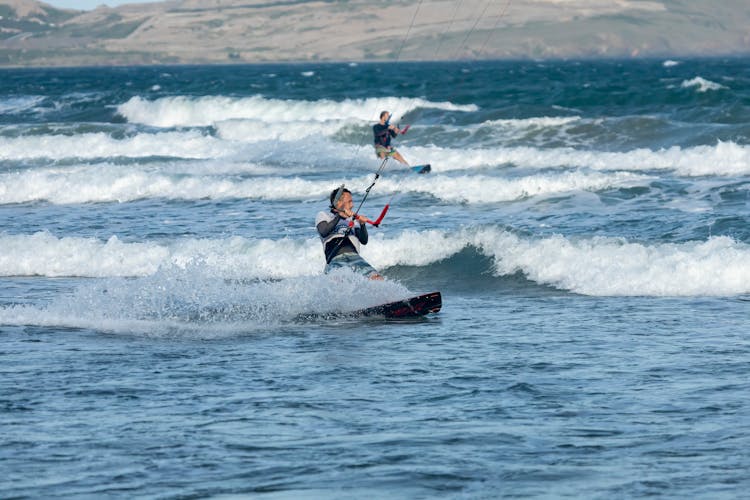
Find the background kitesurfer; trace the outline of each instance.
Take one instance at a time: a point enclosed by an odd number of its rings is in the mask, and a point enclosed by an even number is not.
[[[388,123],[391,115],[387,110],[380,113],[380,121],[373,126],[374,139],[374,143],[376,154],[380,159],[384,159],[388,156],[392,157],[398,161],[408,166],[410,165],[397,150],[391,144],[391,139],[403,131],[396,126]]]
[[[320,211],[316,218],[316,227],[324,247],[326,262],[325,272],[327,273],[334,269],[345,267],[372,279],[383,279],[376,269],[374,268],[359,255],[359,246],[367,244],[369,238],[366,226],[367,217],[353,213],[353,201],[351,192],[342,186],[331,191],[330,200],[330,211]]]

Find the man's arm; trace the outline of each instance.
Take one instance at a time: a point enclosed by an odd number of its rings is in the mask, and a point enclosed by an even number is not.
[[[355,234],[359,240],[362,245],[367,245],[369,238],[367,229],[366,225],[363,221],[358,228],[355,228]]]
[[[341,220],[341,216],[338,214],[330,221],[322,221],[316,226],[319,233],[322,237],[326,237],[333,231],[340,220]]]

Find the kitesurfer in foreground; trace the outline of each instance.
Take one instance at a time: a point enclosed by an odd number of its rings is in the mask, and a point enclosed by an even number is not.
[[[391,114],[387,111],[382,111],[380,115],[380,121],[373,126],[374,139],[374,143],[376,154],[380,159],[384,159],[388,156],[392,157],[403,164],[409,166],[409,164],[397,150],[391,144],[391,139],[403,131],[396,126],[388,124]]]
[[[316,227],[324,247],[326,262],[325,272],[327,273],[334,269],[346,267],[371,279],[384,279],[377,271],[359,255],[359,245],[366,245],[368,241],[368,234],[366,226],[367,217],[353,213],[353,201],[351,192],[342,186],[333,190],[330,195],[330,211],[320,211],[316,218]]]

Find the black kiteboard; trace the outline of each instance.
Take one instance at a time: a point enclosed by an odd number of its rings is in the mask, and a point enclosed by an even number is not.
[[[433,292],[421,295],[352,312],[348,314],[352,316],[397,318],[410,318],[423,316],[440,311],[442,305],[442,301],[440,292]]]
[[[319,313],[310,313],[302,314],[297,317],[297,321],[324,320],[346,318],[358,318],[365,317],[372,318],[401,319],[416,318],[424,316],[428,314],[438,312],[442,306],[442,301],[440,292],[434,292],[425,294],[367,308],[362,310]]]

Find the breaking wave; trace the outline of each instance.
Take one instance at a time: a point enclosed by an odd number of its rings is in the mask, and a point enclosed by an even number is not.
[[[334,115],[337,120],[359,122],[376,122],[381,109],[392,109],[394,121],[409,112],[419,108],[472,112],[478,109],[476,105],[458,105],[448,102],[433,102],[418,98],[400,98],[394,97],[355,99],[348,99],[340,101],[325,99],[315,101],[272,99],[259,96],[237,98],[216,96],[196,97],[176,96],[151,100],[135,97],[118,106],[118,112],[130,122],[159,127],[178,127],[209,126],[223,121],[240,119],[271,123],[310,122],[324,122]]]
[[[692,79],[683,81],[681,84],[681,88],[696,88],[698,92],[706,92],[712,90],[716,90],[725,89],[726,87],[722,85],[712,81],[703,78],[699,76]]]
[[[480,228],[469,227],[454,231],[434,230],[418,231],[408,230],[392,235],[376,234],[362,250],[362,255],[377,268],[386,270],[394,266],[414,266],[427,267],[450,258],[469,247],[492,260],[496,277],[520,273],[535,283],[585,295],[600,296],[732,296],[750,293],[750,246],[725,236],[712,237],[707,240],[676,243],[648,243],[610,237],[521,236],[497,227]],[[1,236],[0,244],[6,250],[0,258],[0,275],[84,276],[99,277],[155,276],[167,269],[208,269],[213,276],[229,279],[296,279],[321,276],[324,263],[319,241],[315,238],[274,240],[237,237],[215,240],[186,239],[165,244],[146,242],[125,243],[114,237],[105,242],[91,238],[56,237],[48,233],[37,233],[33,235]],[[414,241],[420,241],[420,252],[413,252]]]
[[[324,199],[331,188],[331,180],[308,180],[299,176],[284,178],[282,183],[277,176],[249,177],[233,177],[205,174],[205,167],[201,167],[198,175],[187,175],[183,173],[161,173],[133,166],[103,165],[89,165],[69,168],[40,168],[13,174],[0,174],[0,204],[24,203],[35,201],[45,201],[57,204],[104,202],[124,202],[149,198],[158,198],[188,200],[211,199],[311,200]],[[448,176],[399,174],[386,177],[379,181],[378,194],[385,195],[409,192],[428,194],[446,202],[471,203],[490,203],[521,199],[529,197],[582,190],[597,191],[610,188],[648,185],[652,178],[644,175],[625,172],[575,172],[534,173],[523,177],[507,178],[483,175]],[[367,186],[372,178],[364,175],[345,179],[347,186]]]

